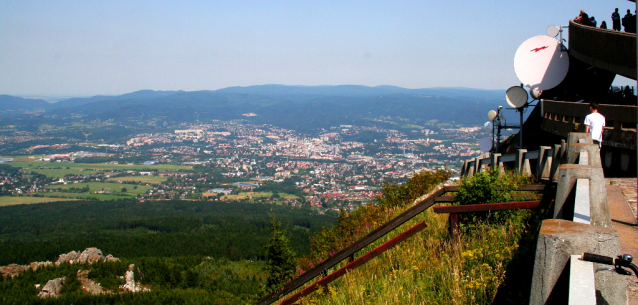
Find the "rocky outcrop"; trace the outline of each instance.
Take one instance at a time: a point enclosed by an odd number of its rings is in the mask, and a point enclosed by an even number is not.
[[[140,287],[136,287],[136,284],[134,278],[134,271],[135,265],[132,264],[128,266],[128,271],[126,271],[125,276],[125,284],[119,287],[125,291],[132,292],[138,292]]]
[[[88,278],[88,273],[89,275],[90,270],[78,270],[77,274],[77,278],[80,283],[82,291],[87,292],[93,295],[101,294],[106,293],[112,293],[112,291],[104,290],[100,283],[98,283]]]
[[[33,262],[28,265],[22,265],[12,264],[5,266],[0,266],[0,274],[5,278],[10,277],[12,278],[29,269],[34,271],[41,267],[52,266],[53,262],[47,261],[45,262]]]
[[[120,260],[114,257],[110,254],[104,257],[102,251],[96,248],[88,248],[80,253],[73,251],[66,254],[61,254],[55,264],[57,266],[63,263],[75,264],[78,263],[88,263],[90,264],[98,261],[109,262],[116,262]]]
[[[121,289],[125,291],[130,292],[151,291],[149,289],[140,285],[136,285],[134,278],[134,272],[135,266],[136,265],[132,264],[128,266],[128,271],[126,271],[124,278],[126,282],[125,283],[125,284],[120,286],[120,290]]]
[[[49,261],[43,262],[33,262],[28,265],[22,265],[12,264],[5,266],[0,266],[0,274],[5,278],[10,277],[12,278],[29,269],[34,271],[41,267],[54,266],[52,265],[58,266],[63,263],[75,264],[78,263],[87,263],[91,264],[98,261],[107,262],[119,262],[119,259],[111,255],[103,256],[102,251],[96,248],[88,248],[79,253],[75,251],[72,251],[66,254],[61,254],[55,264]]]
[[[60,278],[58,278],[51,280],[49,280],[42,290],[38,295],[38,297],[42,298],[49,297],[58,297],[63,285],[65,281],[64,277]]]

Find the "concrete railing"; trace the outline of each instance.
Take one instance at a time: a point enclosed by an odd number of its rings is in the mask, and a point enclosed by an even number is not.
[[[577,179],[576,186],[575,202],[575,206],[573,216],[573,221],[586,224],[591,224],[590,191],[590,179],[584,178],[586,179]],[[588,153],[585,151],[580,151],[580,157],[579,164],[584,165],[588,165]]]
[[[579,60],[591,65],[622,75],[629,78],[636,79],[636,34],[603,29],[584,25],[570,21],[569,26],[569,42],[570,54]]]
[[[599,147],[592,142],[590,134],[572,132],[567,135],[567,140],[550,147],[542,147],[536,151],[519,150],[515,153],[506,155],[494,154],[484,155],[464,162],[461,175],[468,177],[480,172],[494,168],[514,170],[527,175],[533,175],[539,179],[556,182],[556,192],[553,219],[544,220],[538,239],[530,300],[530,304],[563,304],[584,298],[602,304],[626,304],[626,283],[624,278],[610,272],[593,272],[597,265],[580,261],[570,256],[587,252],[614,257],[620,253],[620,245],[617,233],[612,226]]]
[[[599,147],[592,143],[588,134],[578,133],[569,133],[568,144],[554,177],[557,182],[557,187],[553,215],[554,219],[544,220],[538,239],[530,300],[530,304],[567,303],[572,304],[588,304],[580,302],[585,299],[601,304],[626,304],[626,283],[623,277],[610,272],[593,272],[597,265],[580,261],[573,257],[584,252],[589,252],[614,257],[620,253],[620,244],[618,234],[612,227],[605,182]]]
[[[561,144],[554,145],[554,147],[542,146],[539,150],[533,151],[528,151],[525,149],[519,149],[516,153],[503,155],[496,153],[488,153],[478,157],[464,161],[461,170],[461,177],[472,177],[474,174],[494,168],[498,168],[502,171],[509,170],[513,170],[521,173],[525,175],[534,176],[540,180],[555,180],[559,165],[566,151],[567,146],[564,140]]]
[[[589,104],[585,103],[570,102],[547,100],[541,100],[540,104],[542,120],[541,127],[544,131],[560,136],[565,137],[572,132],[585,132],[584,118],[590,113]],[[603,135],[603,146],[620,148],[632,150],[636,151],[636,135],[637,107],[625,105],[613,105],[601,104],[598,111],[605,116],[606,124]]]
[[[616,105],[601,104],[598,111],[606,117],[606,126],[603,132],[603,154],[601,158],[605,171],[613,175],[622,176],[635,176],[636,160],[636,147],[637,137],[636,128],[638,111],[636,106]],[[541,112],[541,128],[545,131],[565,138],[572,132],[585,132],[584,117],[590,113],[589,104],[585,103],[568,102],[548,100],[540,100]]]
[[[590,262],[580,260],[580,255],[571,255],[570,260],[570,270],[568,302],[568,305],[596,305],[596,291],[594,271],[594,265]]]

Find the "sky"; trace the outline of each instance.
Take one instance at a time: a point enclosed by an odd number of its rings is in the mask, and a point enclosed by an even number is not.
[[[507,1],[503,0],[469,1],[360,1],[356,0],[342,1],[242,1],[160,1],[127,1],[0,0],[0,94],[24,96],[73,96],[116,95],[145,89],[158,90],[214,90],[227,87],[272,84],[297,85],[392,85],[406,88],[465,87],[483,89],[504,89],[520,84],[513,69],[514,56],[519,45],[532,36],[544,35],[548,25],[565,25],[583,9],[600,22],[605,20],[611,28],[611,14],[617,6],[623,14],[629,7],[634,12],[637,4],[625,0],[569,1]],[[615,83],[636,85],[636,81],[625,79]]]

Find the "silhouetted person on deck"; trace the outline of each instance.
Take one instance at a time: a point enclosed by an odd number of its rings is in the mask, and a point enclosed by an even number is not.
[[[607,26],[606,21],[602,21],[600,27],[602,29],[607,29]]]
[[[620,16],[618,12],[618,7],[617,9],[616,7],[615,12],[613,12],[611,16],[613,25],[613,30],[620,31],[621,29],[621,21]]]
[[[624,28],[624,31],[630,33],[635,33],[636,31],[636,23],[635,21],[636,19],[634,14],[633,16],[628,8],[626,15],[622,18],[622,24]]]
[[[591,16],[590,19],[591,26],[596,27],[597,25],[597,21],[596,21],[594,16]]]
[[[574,22],[579,23],[585,25],[589,25],[590,21],[589,22],[589,17],[585,12],[584,10],[581,10],[579,16],[577,16],[574,20]]]

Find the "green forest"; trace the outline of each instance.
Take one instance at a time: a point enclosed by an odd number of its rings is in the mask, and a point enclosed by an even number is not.
[[[308,255],[309,237],[334,223],[334,216],[318,215],[309,209],[272,205],[202,201],[148,201],[143,203],[128,200],[124,201],[74,201],[0,207],[0,266],[11,264],[27,264],[38,261],[56,261],[61,254],[93,247],[119,258],[122,262],[73,265],[64,263],[57,267],[48,267],[26,272],[14,278],[4,278],[0,286],[0,304],[42,303],[68,304],[171,303],[234,304],[252,302],[261,293],[267,277],[265,271],[265,247],[272,234],[269,223],[271,211],[282,224],[282,228],[290,238],[290,246],[298,256]],[[76,280],[67,281],[61,297],[40,299],[35,284],[45,285],[48,280],[61,277],[74,280],[77,270],[90,270],[89,278],[99,282],[104,288],[116,291],[129,264],[136,264],[136,279],[152,291],[138,294],[107,294],[95,296],[81,292]]]

